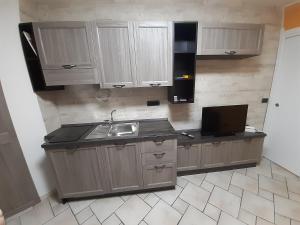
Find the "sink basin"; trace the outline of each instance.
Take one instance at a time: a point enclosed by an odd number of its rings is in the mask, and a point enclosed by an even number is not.
[[[139,126],[138,122],[134,122],[132,123],[122,123],[112,124],[111,128],[108,134],[108,136],[137,136],[138,134],[138,130]]]
[[[114,137],[133,136],[138,136],[139,124],[138,122],[133,122],[131,123],[123,123],[105,124],[101,124],[96,127],[90,134],[85,137],[85,139],[97,139],[109,137]]]

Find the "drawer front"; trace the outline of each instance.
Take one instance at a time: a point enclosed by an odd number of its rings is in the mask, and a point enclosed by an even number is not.
[[[98,84],[99,80],[96,69],[61,69],[57,70],[53,69],[54,70],[43,70],[45,81],[47,86],[64,85],[70,85],[89,84]]]
[[[153,165],[165,163],[176,163],[176,151],[167,150],[167,151],[158,152],[144,153],[143,153],[142,157],[143,165]]]
[[[142,151],[143,153],[154,152],[161,152],[172,151],[176,152],[177,142],[177,140],[175,139],[171,140],[163,140],[151,141],[143,142],[142,145]]]
[[[143,169],[143,173],[144,187],[147,188],[152,188],[168,186],[175,186],[176,184],[176,164],[172,163],[170,164],[163,164],[152,166],[145,166]]]

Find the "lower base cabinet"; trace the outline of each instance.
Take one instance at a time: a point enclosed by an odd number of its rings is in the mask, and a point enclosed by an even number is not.
[[[107,145],[84,148],[64,149],[55,149],[47,150],[47,154],[55,174],[57,189],[60,199],[65,199],[101,195],[154,188],[167,187],[171,187],[176,185],[177,168],[176,163],[177,139],[172,140],[160,140],[159,142],[131,143],[120,145]]]
[[[226,166],[228,162],[228,152],[230,148],[231,144],[231,142],[216,142],[212,143],[207,143],[202,145],[201,159],[201,163],[200,167],[203,168],[212,168]]]
[[[193,145],[185,144],[187,145],[179,146],[178,145],[177,152],[177,171],[182,171],[199,169],[200,168],[201,150],[201,145]]]

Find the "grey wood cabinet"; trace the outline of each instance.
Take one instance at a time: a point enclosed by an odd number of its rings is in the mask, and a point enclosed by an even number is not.
[[[197,144],[195,145],[182,145],[177,147],[177,171],[183,171],[199,169],[200,168],[201,160],[201,144]]]
[[[33,24],[34,32],[39,56],[44,74],[45,81],[47,86],[56,85],[92,84],[99,83],[99,79],[95,64],[95,58],[93,49],[91,27],[90,23],[84,22],[41,22]]]
[[[173,81],[172,76],[172,64],[173,58],[172,52],[173,46],[173,26],[172,22],[136,22],[134,25],[135,34],[136,68],[138,83],[139,88],[140,87],[172,86]]]
[[[100,81],[101,87],[106,88],[124,88],[137,86],[136,72],[135,61],[134,38],[134,27],[132,22],[106,22],[98,21],[94,23],[93,33],[95,44],[95,51],[97,58],[97,63],[100,73],[101,77]]]
[[[206,143],[202,145],[201,160],[201,168],[207,168],[220,167],[228,165],[228,161],[229,153],[228,155],[231,146],[231,142],[229,141],[223,141],[225,142]]]
[[[223,23],[207,24],[203,24],[199,23],[198,28],[198,36],[197,55],[237,55],[259,55],[261,52],[263,40],[264,25],[256,24],[231,24]]]
[[[97,147],[91,147],[87,148],[61,149],[49,151],[47,153],[49,157],[54,170],[57,183],[58,194],[60,198],[83,197],[85,196],[103,194],[109,192],[109,187],[107,181],[107,171],[108,171],[105,160],[105,155],[103,151]]]
[[[126,191],[140,189],[143,187],[142,170],[141,158],[140,151],[140,145],[134,143],[132,144],[120,145],[104,146],[103,148],[105,149],[107,162],[108,162],[108,172],[110,180],[111,186],[111,191],[114,192]]]
[[[176,164],[174,163],[169,163],[171,164],[151,165],[145,166],[143,170],[143,174],[144,186],[146,188],[154,188],[168,186],[172,186],[176,185]]]

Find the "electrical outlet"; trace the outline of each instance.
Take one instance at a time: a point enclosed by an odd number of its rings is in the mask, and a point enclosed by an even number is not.
[[[270,98],[262,98],[261,102],[264,103],[268,103],[269,99]]]

